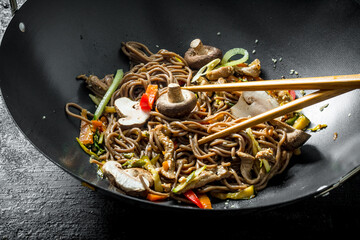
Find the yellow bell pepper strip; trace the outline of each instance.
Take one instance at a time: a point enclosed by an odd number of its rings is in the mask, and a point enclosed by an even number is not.
[[[111,106],[105,106],[104,111],[106,113],[116,113],[116,111],[115,107]]]
[[[200,208],[204,208],[204,207],[195,193],[194,193],[191,189],[187,191],[184,194],[184,196],[188,199],[193,203],[199,207]]]
[[[301,114],[300,115],[295,121],[293,125],[294,128],[300,130],[302,130],[306,128],[310,123],[310,121],[305,115]]]
[[[112,95],[116,89],[117,89],[121,82],[123,78],[123,71],[122,69],[118,69],[116,73],[114,78],[110,86],[101,100],[94,114],[94,120],[97,120],[102,114]]]
[[[174,193],[178,193],[180,191],[185,187],[191,182],[195,179],[195,177],[199,176],[199,175],[206,167],[206,165],[204,165],[204,166],[198,169],[193,171],[186,179],[186,181],[178,185],[174,188],[173,188],[172,192]]]
[[[313,132],[315,132],[327,127],[327,124],[319,124],[313,128],[312,128],[307,129]]]
[[[205,210],[206,209],[212,209],[212,207],[210,199],[207,195],[208,194],[202,193],[198,193],[197,195],[201,203]]]
[[[223,200],[228,199],[237,199],[235,200],[244,199],[250,199],[254,197],[255,197],[255,193],[253,185],[250,186],[244,189],[233,192],[224,193],[220,192],[212,192],[211,194],[212,196]]]

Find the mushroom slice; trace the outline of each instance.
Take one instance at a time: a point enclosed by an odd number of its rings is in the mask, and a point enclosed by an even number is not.
[[[282,128],[287,134],[287,138],[284,144],[283,143],[284,147],[291,151],[292,151],[302,146],[311,136],[311,135],[301,130],[296,129],[289,125],[283,122],[274,119],[269,122],[274,126],[277,126]]]
[[[108,178],[109,182],[116,187],[121,189],[127,193],[131,195],[141,195],[147,191],[140,179],[140,175],[142,176],[145,184],[148,187],[152,186],[153,180],[151,173],[141,168],[136,168],[122,169],[121,164],[116,161],[109,160],[102,167],[103,175]]]
[[[150,116],[150,113],[141,110],[140,105],[139,107],[139,102],[135,101],[133,101],[130,99],[126,97],[122,97],[115,100],[114,104],[119,115],[123,117],[119,118],[118,123],[124,128],[142,127],[146,122]]]
[[[187,51],[184,56],[184,58],[190,67],[190,68],[195,69],[199,69],[211,61],[217,58],[221,58],[222,56],[222,51],[219,49],[215,47],[206,45],[203,45],[200,39],[195,39],[190,43],[190,47]]]
[[[238,101],[234,106],[230,108],[232,114],[238,118],[251,116],[252,117],[262,113],[279,106],[279,103],[272,97],[264,91],[244,91]]]

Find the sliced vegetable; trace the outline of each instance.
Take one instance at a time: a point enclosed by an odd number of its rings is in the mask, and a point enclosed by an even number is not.
[[[319,124],[314,127],[312,128],[307,129],[313,132],[315,132],[327,127],[327,124]]]
[[[80,132],[79,136],[79,140],[82,144],[86,145],[91,144],[93,144],[93,132],[90,124],[84,121],[81,121]],[[81,112],[81,116],[85,118],[87,118],[87,112],[88,111],[84,110]]]
[[[156,201],[160,201],[165,199],[169,197],[166,195],[161,195],[150,193],[147,194],[147,199],[154,202]]]
[[[105,106],[104,111],[106,113],[116,113],[116,111],[115,107],[111,106]]]
[[[128,159],[130,159],[134,157],[135,155],[135,153],[133,152],[129,153],[123,153],[123,156]]]
[[[230,192],[226,193],[216,192],[211,193],[211,195],[215,197],[223,200],[228,199],[237,199],[235,200],[242,199],[250,199],[254,197],[255,197],[255,193],[253,185],[250,186],[244,189],[236,191],[237,192]]]
[[[255,137],[252,132],[251,128],[247,128],[246,131],[247,134],[250,138],[252,142],[253,147],[252,145],[253,156],[254,156],[258,153],[257,152],[261,151],[261,148],[259,144],[255,138]]]
[[[117,89],[121,82],[123,77],[123,71],[124,70],[120,69],[118,70],[117,70],[116,74],[110,86],[106,92],[104,96],[100,102],[95,112],[94,116],[94,120],[97,120],[102,114],[112,95],[116,89]]]
[[[149,96],[145,93],[144,93],[141,98],[140,101],[140,107],[142,111],[147,112],[151,111],[151,108],[149,102]]]
[[[294,128],[300,130],[305,129],[310,123],[310,121],[305,115],[301,114],[300,115],[296,120],[293,125]]]
[[[293,101],[294,100],[296,99],[296,94],[294,90],[288,90],[289,93]]]
[[[225,53],[221,61],[221,66],[234,66],[243,63],[247,61],[249,57],[249,55],[248,51],[242,48],[235,48],[231,49]],[[239,54],[242,55],[243,55],[243,57],[237,60],[231,61],[229,61],[232,57]]]
[[[155,166],[156,163],[160,157],[160,154],[158,154],[150,160],[153,165]]]
[[[159,192],[162,192],[163,190],[163,186],[162,188],[160,177],[158,172],[155,167],[150,160],[148,156],[143,156],[141,159],[146,162],[144,166],[145,169],[149,171],[152,175],[154,182],[154,189]]]
[[[260,163],[260,168],[263,164],[267,173],[268,172],[271,170],[271,167],[268,161],[269,160],[264,159],[260,159],[261,165]]]
[[[96,158],[97,160],[98,156],[98,155],[86,147],[79,139],[80,138],[76,138],[76,139],[80,146],[87,154]]]
[[[184,196],[188,199],[193,203],[199,207],[200,208],[204,208],[202,204],[196,194],[190,189],[191,190],[186,191],[184,194]]]
[[[153,108],[158,92],[158,85],[157,85],[152,84],[148,86],[146,90],[146,94],[148,95],[148,102],[150,106],[151,110]]]
[[[98,106],[100,104],[101,100],[102,99],[92,94],[89,94],[90,99],[94,102],[93,103],[97,105]]]
[[[298,112],[294,112],[294,116],[293,117],[286,120],[285,122],[290,125],[292,125],[290,126],[294,125],[295,121],[299,118],[300,114]]]
[[[178,193],[180,191],[185,187],[191,182],[195,179],[195,177],[199,176],[200,173],[204,170],[205,170],[206,166],[205,164],[204,166],[194,171],[187,177],[185,182],[181,183],[174,188],[173,188],[172,192],[174,193]]]
[[[102,121],[96,120],[91,120],[92,125],[94,128],[94,132],[96,129],[100,129],[99,130],[101,133],[103,129],[102,130],[103,123]]]
[[[212,209],[212,207],[210,199],[207,195],[208,194],[202,193],[198,193],[197,195],[201,203],[205,210],[206,209]]]
[[[143,167],[144,167],[147,162],[143,159],[140,159],[136,158],[134,159],[130,159],[126,161],[126,162],[122,164],[122,167],[126,168]]]
[[[199,70],[193,78],[192,77],[191,83],[197,82],[197,81],[199,78],[215,68],[220,62],[221,60],[218,58],[217,58],[213,60],[199,69]]]

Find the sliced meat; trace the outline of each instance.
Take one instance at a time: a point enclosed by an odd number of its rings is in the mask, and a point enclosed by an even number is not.
[[[258,174],[254,178],[253,173],[254,172],[253,170],[256,159],[252,155],[245,153],[241,152],[237,152],[237,155],[240,157],[241,161],[240,170],[243,177],[246,183],[252,185],[259,183],[266,174],[265,170],[262,167],[260,170]]]
[[[169,179],[175,179],[175,162],[173,157],[174,151],[174,144],[172,140],[167,136],[163,133],[163,128],[167,128],[165,126],[161,125],[160,125],[155,128],[155,132],[160,142],[164,148],[164,161],[167,161],[167,170],[163,167],[161,168],[160,173],[165,177]]]
[[[87,75],[82,74],[82,75],[77,76],[77,79],[85,80],[86,83],[88,88],[97,96],[99,97],[103,97],[106,92],[111,84],[113,80],[113,74],[109,74],[104,77],[103,79],[99,79],[97,76],[93,75],[89,75],[89,77],[85,76]]]
[[[274,153],[272,149],[268,148],[269,149],[264,149],[260,151],[256,154],[255,159],[261,160],[259,159],[264,159],[270,162],[274,162],[273,163],[276,161],[275,158]]]
[[[229,76],[234,74],[234,68],[231,66],[227,66],[225,67],[221,67],[208,72],[206,75],[207,79],[212,80],[216,80],[220,78],[220,77],[225,78],[229,77]]]
[[[224,178],[228,178],[231,174],[224,166],[220,165],[215,168],[203,171],[191,182],[181,190],[177,193],[183,193],[190,189],[194,189],[199,188],[211,182],[218,181]]]
[[[253,77],[259,77],[259,76],[261,72],[261,68],[260,61],[259,59],[255,59],[254,61],[247,66],[239,67],[241,66],[235,66],[234,68],[235,72],[241,75],[243,75]]]
[[[271,120],[270,123],[274,126],[278,126],[282,128],[287,134],[287,138],[283,146],[287,149],[291,151],[292,151],[302,146],[311,136],[311,135],[301,130],[296,129],[289,125],[283,122],[276,120]]]

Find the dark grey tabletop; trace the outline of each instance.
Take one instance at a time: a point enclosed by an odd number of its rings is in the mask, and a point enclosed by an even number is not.
[[[341,185],[333,190],[328,195],[308,199],[275,209],[261,210],[243,215],[236,214],[215,216],[216,215],[191,215],[140,208],[136,206],[127,204],[82,186],[80,182],[59,168],[46,158],[30,143],[16,126],[8,112],[1,96],[0,98],[0,239],[122,239],[147,237],[158,238],[172,238],[177,237],[193,239],[197,237],[207,238],[217,236],[223,239],[269,239],[282,237],[303,237],[309,239],[320,235],[324,237],[337,235],[345,239],[357,233],[360,225],[360,175],[353,176]],[[11,19],[10,8],[7,0],[0,0],[0,38],[1,40],[7,25]],[[20,0],[19,6],[26,1]]]

